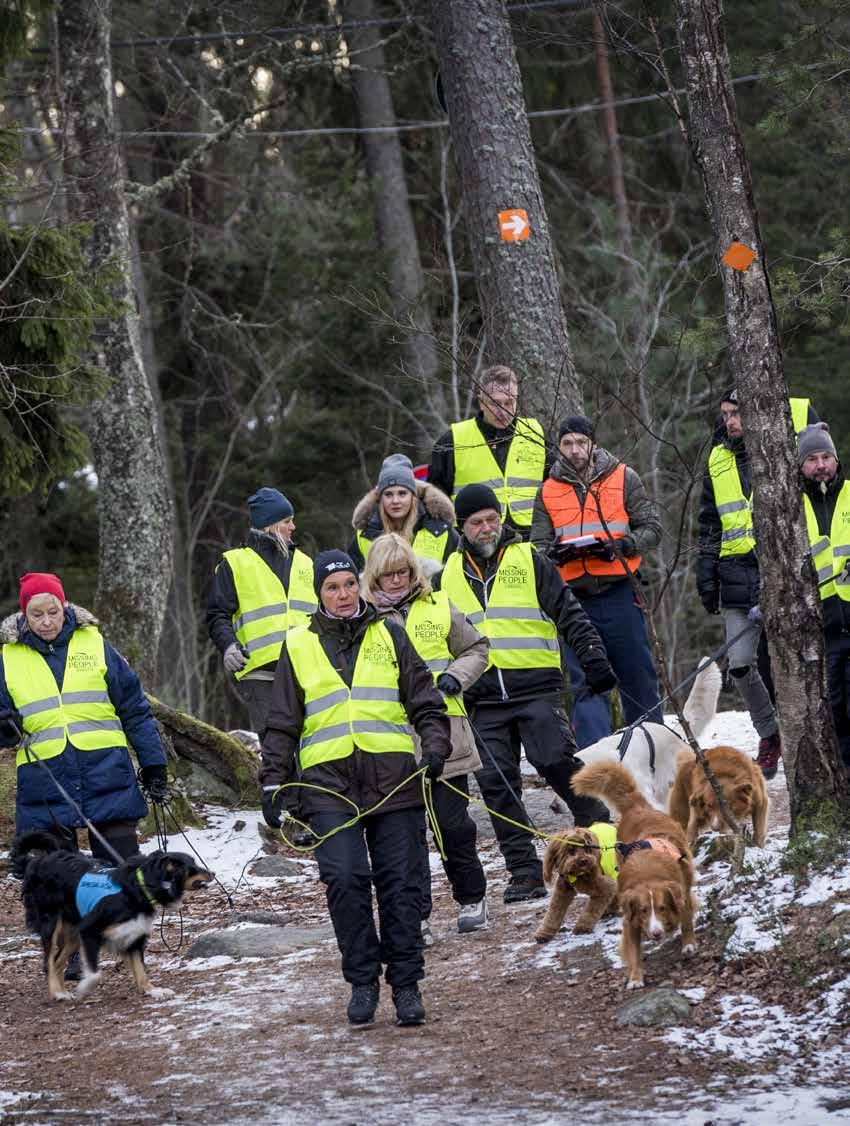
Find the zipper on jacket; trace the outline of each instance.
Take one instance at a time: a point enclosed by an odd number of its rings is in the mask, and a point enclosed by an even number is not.
[[[493,574],[491,579],[484,579],[482,583],[482,588],[484,600],[484,604],[485,616],[487,611],[489,600],[489,591],[488,584],[495,581],[497,570]],[[503,702],[507,702],[509,698],[503,678],[502,670],[497,665],[496,669],[497,677],[501,689]]]

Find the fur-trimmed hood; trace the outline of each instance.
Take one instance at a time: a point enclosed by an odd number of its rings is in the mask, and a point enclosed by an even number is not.
[[[454,507],[447,495],[431,484],[417,481],[417,495],[420,511],[420,521],[426,517],[444,522],[450,527],[455,527]],[[364,531],[373,519],[381,520],[378,511],[380,495],[377,488],[373,488],[359,501],[354,510],[352,518],[352,526],[357,531]]]
[[[21,628],[25,620],[24,615],[20,610],[5,617],[0,624],[0,644],[15,643],[21,641]],[[94,615],[85,608],[69,602],[66,607],[73,615],[77,626],[99,625],[98,621]]]

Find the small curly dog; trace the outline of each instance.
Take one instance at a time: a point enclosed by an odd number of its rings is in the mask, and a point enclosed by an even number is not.
[[[552,894],[547,912],[534,937],[538,943],[548,942],[557,934],[563,923],[565,915],[576,895],[580,893],[589,897],[574,926],[574,934],[589,934],[601,918],[616,902],[617,893],[616,826],[606,823],[596,823],[588,828],[576,827],[560,832],[550,841],[544,858],[543,877],[546,883],[552,886]]]

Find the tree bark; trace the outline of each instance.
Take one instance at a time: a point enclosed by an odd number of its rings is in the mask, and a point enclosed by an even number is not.
[[[523,407],[549,427],[562,415],[580,409],[581,399],[559,287],[556,266],[532,143],[512,34],[504,0],[432,0],[432,21],[461,183],[465,218],[476,275],[486,342],[485,361],[512,366],[522,381]],[[519,208],[527,212],[531,236],[521,241],[503,242],[498,212]]]
[[[145,373],[131,269],[131,244],[127,208],[123,195],[124,169],[117,141],[110,48],[111,0],[66,0],[58,9],[58,54],[61,71],[61,101],[65,148],[65,183],[71,219],[92,225],[83,247],[93,272],[107,266],[113,271],[113,294],[126,311],[101,327],[92,342],[91,362],[109,376],[111,383],[106,395],[92,406],[89,433],[98,480],[100,552],[96,605],[107,631],[144,680],[151,682],[155,674],[157,651],[171,576],[173,514],[154,398]]]
[[[756,258],[745,272],[718,263],[724,286],[729,365],[737,385],[753,487],[754,513],[762,591],[761,604],[768,636],[782,736],[784,765],[791,806],[792,828],[799,828],[826,803],[844,800],[844,782],[825,684],[822,618],[802,512],[802,497],[778,329],[755,203],[749,164],[738,123],[723,23],[722,0],[677,0],[677,30],[689,102],[689,139],[702,177],[719,260],[736,240],[756,251]]]
[[[410,205],[399,133],[389,132],[362,134],[362,144],[374,196],[376,229],[380,246],[386,256],[393,316],[399,324],[397,335],[401,336],[401,361],[408,378],[413,382],[412,392],[433,417],[435,434],[449,422],[446,397],[439,381],[439,359],[412,212]],[[395,125],[396,121],[380,27],[351,28],[346,35],[351,54],[351,80],[359,125],[368,128]],[[373,0],[345,0],[346,19],[361,22],[375,20],[378,14]]]

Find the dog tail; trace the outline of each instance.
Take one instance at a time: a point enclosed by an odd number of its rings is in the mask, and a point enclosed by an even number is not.
[[[695,679],[684,708],[684,715],[697,739],[715,716],[719,694],[722,686],[722,675],[715,661],[705,667]],[[702,657],[699,664],[704,664],[706,658]]]
[[[571,779],[571,787],[576,794],[594,796],[600,798],[608,805],[618,812],[633,799],[642,795],[632,774],[622,764],[602,761],[583,766]]]
[[[23,879],[28,863],[37,856],[61,850],[61,846],[58,840],[52,833],[42,830],[33,830],[23,834],[14,841],[10,856],[10,867],[12,875],[19,879]]]

